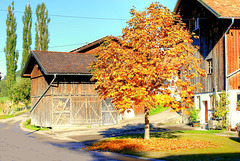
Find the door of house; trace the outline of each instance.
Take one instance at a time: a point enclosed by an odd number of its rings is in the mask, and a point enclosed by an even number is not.
[[[208,120],[208,102],[206,101],[202,102],[204,103],[205,109],[205,121],[207,124]]]

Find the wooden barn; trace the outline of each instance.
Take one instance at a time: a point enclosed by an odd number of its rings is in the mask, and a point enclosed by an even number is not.
[[[27,62],[22,73],[22,77],[31,78],[31,102],[32,106],[31,111],[31,125],[50,127],[68,126],[114,124],[119,122],[119,114],[110,101],[110,99],[100,100],[95,88],[95,82],[91,82],[90,80],[92,76],[88,67],[90,63],[97,59],[92,55],[96,48],[103,42],[103,38],[68,52],[34,51],[32,51],[28,58]],[[138,115],[144,112],[142,108],[135,111]]]

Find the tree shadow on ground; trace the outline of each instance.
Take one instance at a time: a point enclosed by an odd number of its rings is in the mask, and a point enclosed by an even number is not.
[[[240,137],[231,137],[228,139],[230,139],[239,143],[240,143]],[[240,147],[239,146],[239,148],[240,148]]]
[[[124,126],[117,128],[110,128],[106,130],[101,131],[100,134],[103,138],[113,137],[127,135],[140,134],[144,134],[145,129],[144,128],[144,124],[138,123],[140,124],[128,124]],[[150,125],[150,133],[155,132],[161,132],[166,131],[166,129],[154,127],[151,123]]]
[[[100,134],[101,132],[100,136],[102,136],[102,138],[116,137],[119,138],[144,138],[144,131],[145,133],[144,124],[129,124],[125,126],[118,128],[110,128],[107,130],[101,131]],[[150,126],[150,137],[159,138],[175,138],[179,137],[175,134],[177,133],[181,133],[181,131],[171,131],[170,133],[169,129],[165,128],[154,127],[151,123]]]

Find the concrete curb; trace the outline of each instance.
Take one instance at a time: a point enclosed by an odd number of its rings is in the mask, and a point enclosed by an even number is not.
[[[129,155],[116,153],[110,152],[93,151],[92,151],[89,152],[92,153],[95,155],[99,156],[108,157],[110,159],[112,159],[124,161],[166,161],[164,160],[152,159],[150,158],[140,157]]]

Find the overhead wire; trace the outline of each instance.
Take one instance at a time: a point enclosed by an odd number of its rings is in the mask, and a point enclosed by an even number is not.
[[[78,16],[62,15],[53,14],[49,14],[50,18],[51,16],[55,17],[70,18],[88,19],[97,20],[108,20],[121,21],[125,21],[129,19],[118,18],[114,18],[98,17],[88,17]],[[62,47],[71,46],[84,44],[86,43],[77,43],[79,44],[74,44],[62,45],[49,47],[49,48],[53,48]],[[207,17],[203,18],[199,17],[199,19],[211,19],[214,17]],[[183,18],[185,19],[180,19],[184,21],[185,20],[193,20],[193,18]],[[13,12],[18,13],[23,13],[25,12],[19,11],[14,10]],[[0,11],[4,12],[8,12],[8,10],[0,9]],[[0,53],[2,53],[5,51],[0,51]],[[20,51],[24,51],[22,50],[17,50]],[[35,14],[37,13],[32,13]]]
[[[56,17],[71,18],[87,19],[98,20],[107,20],[122,21],[126,21],[130,19],[119,18],[115,18],[101,17],[90,17],[80,16],[64,15],[53,14],[49,14],[50,18],[51,16]],[[213,17],[199,17],[199,19],[213,19]],[[25,13],[22,11],[18,11],[14,10],[13,12],[18,13]],[[185,19],[180,19],[183,20],[193,20],[193,18],[183,18]],[[0,11],[4,12],[8,12],[8,10],[2,9],[0,9]],[[32,13],[35,14],[37,13]]]
[[[75,43],[77,44],[72,44],[62,45],[54,46],[50,46],[49,49],[61,47],[72,46],[79,45],[83,45],[87,43]],[[18,50],[17,51],[21,52],[24,50]],[[4,53],[4,51],[0,51],[0,53]]]
[[[117,18],[99,17],[92,17],[76,16],[64,15],[52,14],[47,15],[50,17],[57,17],[70,18],[74,18],[85,19],[100,20],[108,20],[121,21],[125,21],[129,19]],[[23,13],[25,12],[19,11],[14,10],[13,12],[18,13]],[[8,12],[8,10],[0,9],[0,11],[4,12]],[[37,13],[32,13],[35,14]]]

